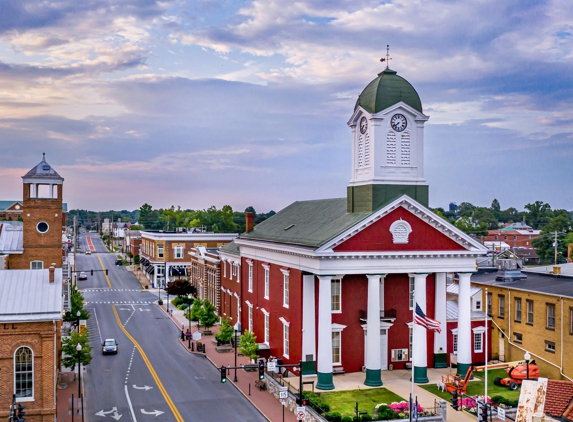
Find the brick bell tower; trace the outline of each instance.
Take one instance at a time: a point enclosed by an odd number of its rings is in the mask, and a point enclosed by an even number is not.
[[[23,245],[24,251],[19,268],[36,269],[47,268],[54,262],[59,269],[62,265],[62,223],[63,201],[63,185],[64,179],[45,161],[45,152],[41,162],[30,170],[23,178]]]

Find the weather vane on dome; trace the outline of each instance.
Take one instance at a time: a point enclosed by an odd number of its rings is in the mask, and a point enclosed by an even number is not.
[[[386,62],[387,66],[386,65],[386,69],[389,69],[389,61],[393,59],[389,57],[389,45],[387,45],[387,50],[386,57],[380,59],[380,62]]]

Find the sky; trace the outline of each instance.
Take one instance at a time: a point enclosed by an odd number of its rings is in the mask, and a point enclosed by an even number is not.
[[[571,190],[573,183],[573,10],[569,0],[411,0],[379,1],[361,0],[269,1],[203,0],[1,0],[0,15],[0,199],[21,199],[21,177],[43,158],[64,178],[64,199],[70,209],[108,210],[135,209],[148,202],[155,208],[178,207],[193,209],[230,205],[239,212],[252,205],[259,212],[278,211],[294,201],[345,196],[351,168],[351,133],[347,124],[359,93],[385,66],[379,61],[390,44],[391,67],[414,86],[430,119],[425,125],[425,176],[430,187],[430,207],[447,207],[450,202],[489,206],[496,197],[504,210],[540,200],[555,208],[573,209]]]

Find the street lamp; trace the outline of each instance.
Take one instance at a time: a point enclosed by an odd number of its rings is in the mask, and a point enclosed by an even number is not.
[[[81,312],[79,309],[76,314],[77,320],[77,330],[79,334],[80,331],[80,322]]]
[[[81,394],[81,353],[82,347],[80,343],[78,343],[76,347],[76,349],[78,353],[78,405]]]
[[[234,378],[233,382],[237,383],[237,334],[241,332],[242,327],[240,322],[237,322],[234,327],[234,359],[234,368],[235,366],[234,373]]]
[[[526,351],[524,355],[524,358],[526,362],[526,379],[529,380],[529,364],[531,357],[531,355]]]

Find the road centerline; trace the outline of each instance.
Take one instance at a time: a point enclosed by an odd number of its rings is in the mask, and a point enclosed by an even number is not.
[[[107,282],[108,285],[111,290],[112,286],[109,278],[105,271],[105,268],[100,256],[98,254],[97,257],[100,263],[102,270],[104,270],[103,273]]]
[[[172,412],[177,422],[184,422],[184,420],[162,383],[156,372],[144,351],[137,341],[133,337],[125,328],[122,324],[116,309],[115,305],[112,305],[112,309],[114,313],[117,322],[120,328],[124,333],[132,342],[136,346],[140,353],[146,365],[157,385],[160,391]]]

